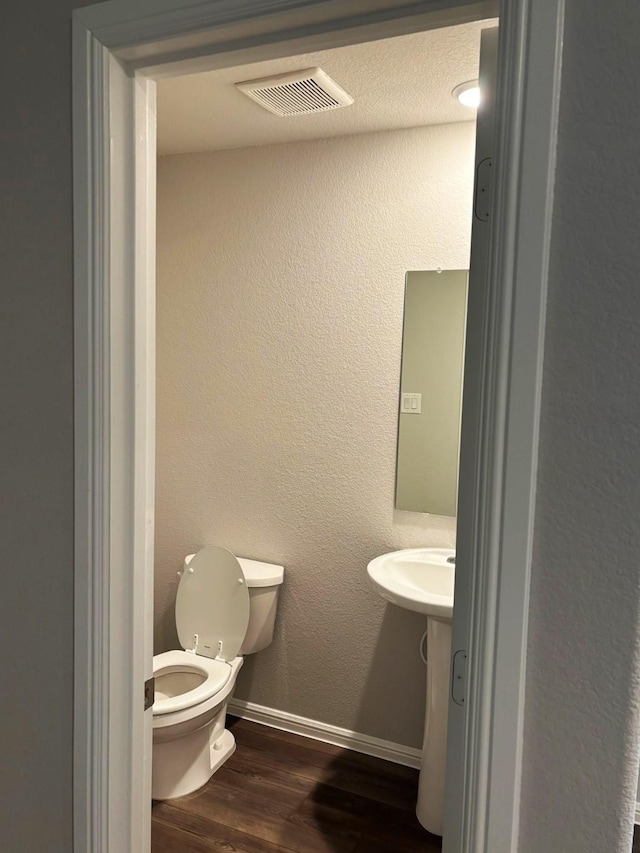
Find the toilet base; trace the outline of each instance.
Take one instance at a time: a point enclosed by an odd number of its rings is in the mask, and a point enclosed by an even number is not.
[[[184,796],[193,792],[205,785],[218,768],[232,755],[236,747],[234,735],[228,730],[215,724],[203,728],[182,738],[164,743],[155,743],[153,751],[152,798],[158,800],[166,800]]]
[[[235,752],[236,744],[234,736],[229,730],[225,729],[222,734],[211,753],[211,776],[221,765]]]

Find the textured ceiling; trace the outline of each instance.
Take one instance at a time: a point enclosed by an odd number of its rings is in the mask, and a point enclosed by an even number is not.
[[[475,112],[461,105],[450,94],[459,83],[478,77],[480,30],[492,22],[475,22],[459,26],[420,33],[171,79],[158,81],[158,154],[197,152],[354,134],[382,130],[448,123],[475,119]],[[234,83],[314,66],[321,67],[354,98],[354,105],[324,113],[284,118],[272,115],[237,90]]]

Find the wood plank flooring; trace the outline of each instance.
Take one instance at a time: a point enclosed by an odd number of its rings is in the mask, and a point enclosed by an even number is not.
[[[307,853],[440,853],[442,841],[421,828],[414,813],[417,785],[417,771],[319,742],[231,717],[228,724],[238,742],[236,752],[201,790],[184,798],[153,804],[152,835],[152,853]]]

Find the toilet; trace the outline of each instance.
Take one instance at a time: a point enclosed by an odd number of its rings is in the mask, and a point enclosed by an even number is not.
[[[235,750],[235,738],[225,727],[226,712],[244,656],[260,651],[272,642],[279,588],[283,581],[284,567],[236,557],[228,550],[219,546],[207,546],[197,553],[186,557],[177,592],[175,609],[176,627],[182,649],[162,653],[153,657],[155,692],[153,709],[152,798],[162,800],[183,796],[201,788]]]

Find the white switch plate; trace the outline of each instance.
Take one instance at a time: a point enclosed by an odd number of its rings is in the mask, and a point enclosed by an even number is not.
[[[401,413],[408,414],[421,414],[421,393],[409,393],[401,392]]]

